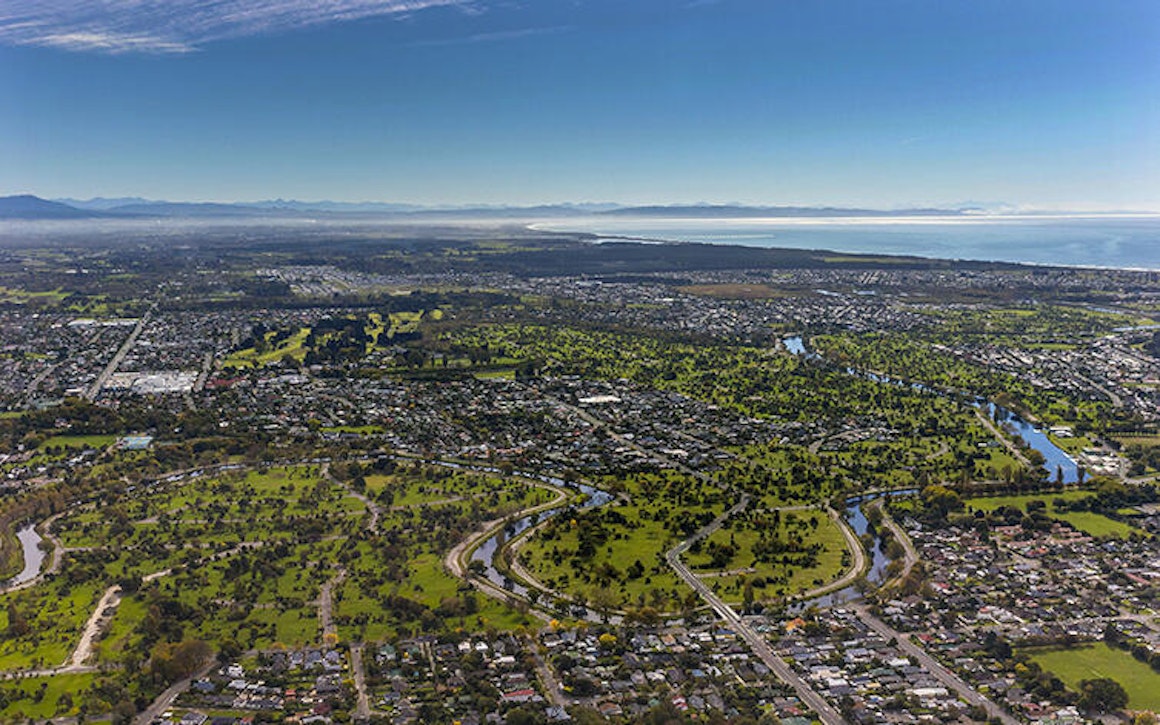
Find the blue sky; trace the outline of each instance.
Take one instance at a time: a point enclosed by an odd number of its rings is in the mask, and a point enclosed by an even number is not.
[[[76,197],[133,195],[188,200],[324,199],[446,203],[538,203],[611,200],[626,203],[720,202],[897,206],[997,200],[1038,208],[1160,209],[1160,2],[1105,0],[670,0],[167,0],[3,0],[0,11],[0,192]]]

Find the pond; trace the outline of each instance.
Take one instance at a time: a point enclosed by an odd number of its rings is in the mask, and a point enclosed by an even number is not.
[[[782,342],[785,347],[791,354],[798,355],[805,355],[807,351],[802,336],[790,336],[792,337],[783,338]]]

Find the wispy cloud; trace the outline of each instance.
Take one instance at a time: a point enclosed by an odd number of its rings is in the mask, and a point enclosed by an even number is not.
[[[184,53],[194,51],[203,44],[217,40],[280,32],[335,22],[378,16],[402,16],[425,9],[442,6],[472,7],[474,0],[6,0],[0,11],[0,44],[54,47],[78,52],[127,53]]]
[[[562,26],[535,27],[503,31],[480,33],[452,38],[415,41],[411,46],[426,47],[432,47],[506,41],[529,37],[558,34],[572,30],[572,26]]]

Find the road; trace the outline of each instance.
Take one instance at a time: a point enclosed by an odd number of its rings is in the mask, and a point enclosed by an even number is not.
[[[708,525],[666,553],[666,560],[682,580],[689,586],[745,641],[756,656],[783,682],[792,687],[801,701],[813,710],[824,725],[844,725],[845,721],[839,712],[791,669],[789,665],[776,654],[762,636],[743,621],[737,613],[688,568],[681,558],[693,543],[711,535],[718,530],[729,517],[744,510],[749,505],[749,497],[744,493],[738,503],[715,519]]]
[[[344,578],[347,572],[341,568],[335,575],[321,586],[318,602],[319,621],[324,643],[331,644],[338,641],[337,627],[333,620],[333,590]]]
[[[559,601],[576,602],[575,598],[571,595],[548,587],[541,582],[523,565],[518,555],[519,547],[529,541],[529,537],[538,529],[547,524],[547,519],[524,531],[517,540],[508,542],[507,546],[511,549],[514,555],[508,563],[511,572],[526,588],[538,590],[543,595]],[[587,621],[594,624],[619,624],[627,613],[623,610],[611,609],[596,610],[585,606],[586,612],[582,618]]]
[[[880,499],[871,504],[879,509],[882,514],[881,522],[891,533],[896,541],[900,543],[904,549],[903,568],[893,581],[902,581],[910,572],[919,559],[918,554],[911,539],[901,527],[891,517]]]
[[[1096,382],[1088,377],[1084,376],[1073,370],[1071,373],[1075,378],[1087,384],[1108,398],[1114,407],[1118,409],[1123,409],[1123,400],[1119,395]]]
[[[85,661],[92,655],[95,640],[111,617],[112,613],[107,618],[104,614],[106,610],[111,608],[115,609],[120,602],[121,586],[115,585],[108,588],[98,602],[83,630],[77,646],[60,672],[75,672],[82,669]]]
[[[57,362],[47,367],[31,379],[25,389],[25,396],[30,400],[35,396],[40,383],[44,380],[64,363]]]
[[[885,639],[896,641],[898,646],[904,653],[913,657],[942,684],[950,690],[957,691],[961,697],[970,704],[983,707],[990,717],[997,717],[1006,725],[1019,725],[1019,721],[993,702],[979,693],[957,675],[949,670],[924,650],[912,642],[907,635],[898,631],[871,613],[868,607],[863,603],[850,605],[865,624]]]
[[[543,659],[538,644],[533,637],[528,636],[526,645],[534,660],[536,672],[547,695],[550,702],[555,706],[563,708],[569,704],[563,693],[561,685]]]
[[[827,506],[827,512],[834,523],[842,533],[848,549],[853,557],[852,567],[840,578],[822,586],[808,591],[799,596],[800,600],[808,600],[831,592],[838,591],[853,584],[865,570],[867,563],[865,552],[862,543],[852,529],[832,507]]]
[[[83,630],[77,646],[61,666],[32,670],[0,672],[0,679],[10,679],[16,677],[46,677],[64,674],[73,674],[97,671],[98,667],[84,664],[92,655],[95,641],[112,616],[103,615],[108,608],[116,608],[120,601],[121,586],[115,585],[107,589],[97,603]]]
[[[91,401],[96,399],[111,375],[116,372],[121,362],[131,349],[153,313],[149,311],[140,318],[133,330],[109,363],[86,392],[85,397]]]
[[[351,646],[351,665],[354,685],[356,692],[356,706],[354,716],[356,720],[369,720],[371,713],[365,679],[365,670],[362,657],[363,653],[363,644]]]
[[[205,677],[215,664],[212,659],[191,677],[179,681],[168,688],[147,708],[134,718],[134,725],[147,725],[160,718],[163,713],[170,708],[173,702],[184,692],[189,688],[193,681]]]
[[[507,517],[493,520],[483,523],[481,529],[454,546],[445,557],[445,565],[450,572],[458,578],[465,579],[469,576],[465,559],[467,554],[489,538],[497,533],[510,521],[516,521],[536,513],[558,507],[563,504],[567,497],[567,492],[545,484],[532,482],[536,485],[554,491],[557,495],[552,501],[529,508]]]
[[[209,376],[213,369],[214,356],[212,352],[206,352],[203,358],[202,365],[199,374],[192,388],[192,392],[199,392],[203,390]]]
[[[0,679],[10,679],[14,677],[45,676],[96,671],[98,667],[84,664],[93,654],[95,642],[105,627],[109,624],[112,614],[105,616],[104,611],[119,606],[121,589],[120,585],[113,585],[106,590],[95,606],[81,633],[78,643],[66,661],[61,666],[31,670],[23,670],[0,672]],[[232,549],[202,559],[195,563],[186,566],[193,567],[212,560],[218,560],[246,549],[260,548],[264,542],[241,542]],[[174,569],[166,569],[142,576],[142,583],[146,583],[171,575]],[[58,551],[62,551],[59,541],[54,540]],[[107,663],[101,667],[108,667]]]
[[[349,495],[358,500],[363,504],[369,513],[370,517],[366,526],[367,530],[372,533],[378,533],[378,528],[381,511],[377,504],[364,494],[356,491],[351,487],[336,478],[330,471],[330,461],[323,463],[320,468],[320,474],[334,484],[345,489]]]
[[[567,498],[567,492],[544,483],[528,479],[530,484],[554,491],[557,495],[552,501],[529,508],[505,518],[497,519],[484,523],[481,529],[457,544],[447,553],[444,559],[445,567],[453,576],[472,582],[477,589],[487,595],[504,602],[512,600],[516,595],[496,585],[484,577],[473,575],[468,568],[468,557],[473,550],[500,531],[510,521],[514,521],[539,512],[555,508],[563,504]],[[553,618],[531,606],[527,612],[546,622]]]
[[[1012,442],[986,414],[984,411],[976,407],[975,412],[977,417],[984,426],[1008,451],[1019,462],[1026,467],[1031,468],[1031,463],[1017,445]]]
[[[187,408],[192,409],[196,409],[196,402],[193,395],[203,390],[205,386],[207,378],[212,371],[214,358],[212,352],[207,352],[203,357],[201,368],[198,376],[190,390],[185,392],[183,396],[185,400]]]

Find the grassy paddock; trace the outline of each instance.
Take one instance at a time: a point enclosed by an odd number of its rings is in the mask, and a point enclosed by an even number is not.
[[[380,435],[385,433],[384,427],[373,425],[345,425],[343,426],[333,426],[320,428],[322,432],[327,433],[351,434],[362,435]]]
[[[1100,642],[1076,647],[1027,649],[1027,654],[1045,670],[1052,672],[1071,688],[1076,690],[1081,680],[1106,677],[1118,681],[1129,695],[1129,708],[1160,711],[1160,676],[1147,665],[1136,660],[1128,653]]]
[[[1110,436],[1118,442],[1124,445],[1135,444],[1150,446],[1160,446],[1160,434],[1119,434]]]
[[[0,692],[4,693],[7,704],[0,711],[0,716],[4,721],[15,722],[27,718],[47,719],[56,716],[75,716],[81,700],[80,693],[92,685],[96,677],[94,673],[86,673],[41,677],[24,678],[16,681],[0,683]],[[61,702],[63,695],[68,695],[73,704],[69,704],[68,700]],[[43,694],[38,695],[43,687]]]
[[[1069,512],[1059,512],[1055,510],[1053,503],[1056,499],[1071,501],[1079,500],[1094,495],[1089,491],[1072,491],[1063,492],[969,498],[965,502],[968,506],[988,513],[1006,505],[1023,511],[1030,501],[1041,501],[1045,503],[1047,516],[1066,523],[1079,530],[1092,536],[1111,536],[1124,539],[1133,533],[1142,533],[1140,529],[1099,514],[1085,511]]]
[[[117,440],[116,436],[110,435],[61,435],[48,438],[38,447],[39,451],[51,448],[90,448],[97,449],[104,448],[112,444]]]

